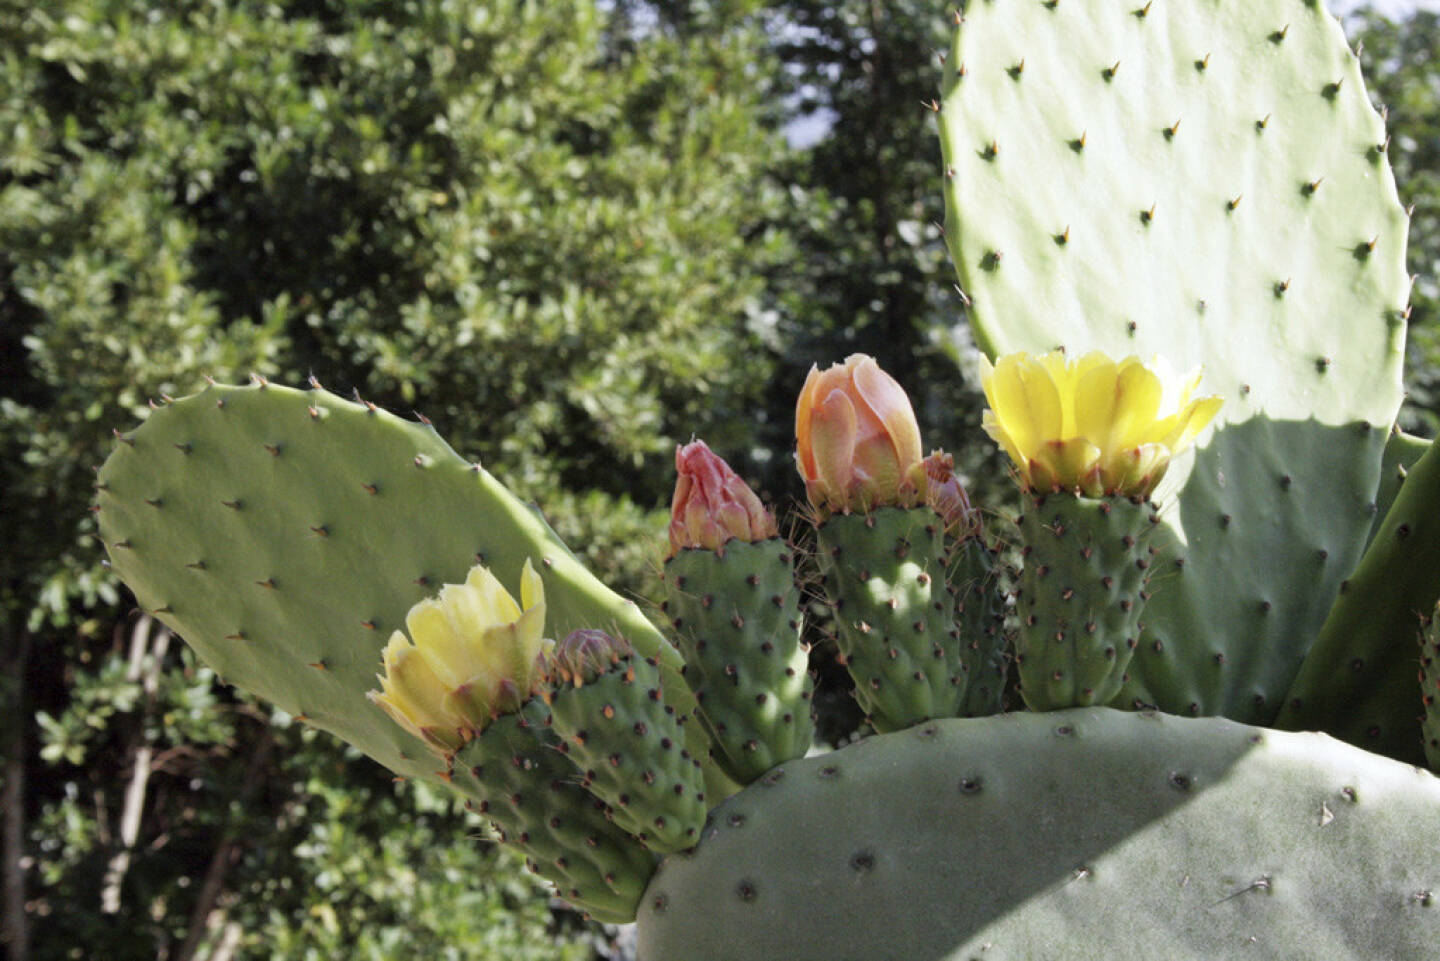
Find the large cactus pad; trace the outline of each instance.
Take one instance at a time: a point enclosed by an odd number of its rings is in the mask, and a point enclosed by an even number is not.
[[[1383,436],[1399,405],[1407,224],[1386,159],[1384,126],[1367,100],[1357,62],[1334,19],[1314,0],[977,0],[971,3],[947,60],[941,127],[946,166],[947,234],[980,344],[989,352],[1102,349],[1115,356],[1161,354],[1179,369],[1203,364],[1206,389],[1227,398],[1218,428],[1192,461],[1177,462],[1158,494],[1164,526],[1146,634],[1117,704],[1154,703],[1172,711],[1270,721],[1370,527]]]
[[[1440,779],[1316,734],[1280,734],[1227,721],[1083,710],[932,722],[779,767],[717,808],[696,852],[662,862],[639,907],[640,958],[704,961],[903,959],[907,961],[1082,961],[1322,958],[1332,961],[1404,961],[1432,957],[1440,940],[1440,861]]]
[[[576,560],[537,514],[514,497],[489,473],[457,456],[431,428],[328,393],[261,385],[245,388],[216,386],[155,411],[136,431],[123,435],[99,474],[100,530],[115,570],[143,606],[183,637],[227,680],[344,739],[398,773],[433,779],[444,765],[365,697],[381,667],[381,648],[414,603],[449,582],[461,582],[473,564],[484,561],[517,597],[521,565],[530,558],[545,581],[549,635],[587,626],[616,630],[648,656],[660,656],[669,666],[665,697],[681,711],[693,710],[693,699],[678,676],[679,656],[635,606],[607,589]]]

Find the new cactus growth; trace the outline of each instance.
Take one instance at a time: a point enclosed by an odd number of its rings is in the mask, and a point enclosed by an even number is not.
[[[1139,640],[1155,554],[1150,535],[1159,518],[1149,499],[1176,456],[1189,446],[1222,405],[1220,397],[1194,397],[1199,371],[1180,383],[1159,360],[1152,369],[1133,357],[1117,363],[1097,351],[1072,361],[1058,350],[1037,359],[1023,353],[1003,356],[994,367],[982,359],[982,381],[989,405],[982,424],[1013,460],[1027,502],[1020,520],[1023,566],[1017,597],[1017,652],[1023,697],[1033,710],[1105,704],[1118,695]]]
[[[664,611],[687,663],[683,674],[699,705],[697,716],[712,737],[712,755],[723,771],[743,786],[778,764],[804,755],[810,746],[814,728],[811,712],[813,681],[808,671],[808,651],[801,643],[800,592],[794,583],[796,550],[778,536],[774,518],[730,467],[699,440],[676,450],[677,479],[670,530],[671,554],[664,565]]]
[[[557,893],[599,920],[624,922],[631,919],[655,866],[655,856],[609,819],[605,804],[579,784],[574,765],[561,753],[559,739],[548,729],[549,713],[543,702],[534,698],[517,713],[499,717],[458,753],[446,777],[476,812],[491,822],[499,839],[521,851],[530,870],[554,884]]]
[[[419,425],[320,390],[215,387],[161,408],[118,442],[97,484],[100,529],[115,569],[145,605],[225,676],[353,744],[393,770],[455,789],[570,902],[603,920],[640,919],[641,961],[856,957],[1054,959],[1313,957],[1402,961],[1431,956],[1440,937],[1440,781],[1412,764],[1440,765],[1439,452],[1394,432],[1403,333],[1405,221],[1384,156],[1384,134],[1338,26],[1314,0],[1174,0],[1136,5],[1087,0],[972,0],[947,60],[939,109],[949,241],[985,360],[986,429],[1011,456],[1026,499],[1010,549],[1004,519],[975,509],[943,451],[924,458],[914,413],[902,387],[861,354],[806,378],[796,410],[797,452],[815,538],[789,544],[756,494],[700,442],[679,449],[663,612],[675,643],[590,575],[533,511]],[[860,705],[879,734],[815,758],[798,580],[822,582]],[[1012,655],[1029,712],[975,718],[1001,709]],[[1134,359],[1156,353],[1205,375],[1168,382]],[[1021,555],[1019,588],[1007,596],[994,570],[1003,548]],[[724,773],[745,787],[726,799]]]
[[[544,696],[551,709],[553,726],[561,741],[559,748],[575,764],[583,786],[604,801],[614,822],[657,852],[670,853],[694,846],[706,813],[704,782],[698,761],[685,749],[680,717],[663,699],[657,661],[637,656],[627,641],[593,629],[573,632],[557,644],[553,658],[553,671]]]
[[[971,676],[982,674],[981,638],[962,638],[957,618],[959,602],[947,575],[951,553],[969,529],[953,515],[963,510],[946,481],[937,481],[933,490],[941,511],[930,505],[931,479],[920,453],[920,435],[905,391],[868,356],[855,355],[823,372],[812,368],[796,405],[797,462],[817,518],[817,551],[825,593],[835,614],[839,652],[854,682],[856,699],[877,731],[897,730],[929,718],[956,716],[963,711]]]

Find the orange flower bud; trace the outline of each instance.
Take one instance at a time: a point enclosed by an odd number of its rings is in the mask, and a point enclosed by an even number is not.
[[[911,404],[903,389],[867,355],[856,354],[822,372],[813,366],[801,391],[796,411],[797,461],[811,504],[821,511],[865,511],[885,505],[912,506],[920,499],[923,476],[919,430]]]
[[[763,507],[758,497],[732,469],[702,441],[697,440],[676,449],[677,482],[674,494],[669,532],[672,555],[686,548],[718,550],[731,538],[752,542],[776,536],[778,529],[773,515]]]

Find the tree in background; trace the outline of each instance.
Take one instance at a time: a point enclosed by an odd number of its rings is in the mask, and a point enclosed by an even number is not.
[[[255,373],[293,384],[309,376],[401,412],[418,409],[519,492],[544,503],[558,529],[616,585],[642,591],[663,527],[673,445],[698,430],[723,449],[756,403],[769,369],[755,333],[767,265],[785,253],[767,173],[782,144],[761,120],[760,37],[737,16],[699,31],[628,30],[602,3],[464,2],[112,3],[84,0],[38,5],[0,0],[6,82],[0,94],[0,437],[7,552],[2,561],[6,672],[5,930],[11,958],[125,958],[402,956],[588,958],[601,942],[535,898],[539,888],[480,838],[479,821],[224,686],[146,615],[131,614],[104,570],[87,511],[93,467],[152,399]]]

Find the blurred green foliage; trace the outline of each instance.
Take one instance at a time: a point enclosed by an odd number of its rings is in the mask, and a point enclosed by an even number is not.
[[[612,584],[643,599],[653,594],[675,443],[702,435],[786,513],[803,497],[790,457],[793,398],[808,366],[871,352],[913,393],[927,446],[949,448],[979,500],[998,508],[1011,493],[1004,467],[978,429],[980,397],[963,370],[971,349],[941,236],[940,159],[929,108],[951,24],[946,7],[919,0],[578,0],[569,4],[519,0],[0,0],[0,504],[6,547],[0,554],[0,753],[7,785],[20,785],[21,852],[0,838],[7,878],[19,870],[27,887],[29,948],[10,940],[12,958],[620,958],[612,933],[559,908],[446,797],[391,777],[356,754],[229,688],[143,616],[102,568],[87,504],[112,431],[143,418],[148,400],[255,373],[293,384],[313,374],[329,388],[430,417],[446,438],[543,508],[558,532]],[[1373,93],[1390,108],[1391,154],[1405,199],[1415,203],[1408,426],[1434,431],[1440,406],[1440,72],[1440,17],[1423,13],[1400,25],[1370,13],[1356,18]],[[814,634],[825,736],[840,739],[857,724],[818,621]]]
[[[0,482],[8,548],[0,557],[7,667],[5,754],[23,761],[31,957],[594,957],[604,938],[536,897],[539,887],[479,836],[481,822],[349,755],[341,745],[281,722],[150,630],[134,647],[123,594],[104,571],[87,504],[112,432],[143,417],[148,400],[255,373],[292,384],[310,376],[398,411],[423,411],[455,445],[547,509],[552,521],[615,585],[642,595],[650,584],[674,444],[700,431],[719,446],[738,443],[771,369],[758,329],[768,267],[789,257],[772,168],[784,144],[767,115],[764,37],[741,4],[690,28],[625,23],[613,5],[593,2],[65,0],[40,5],[0,0]]]

